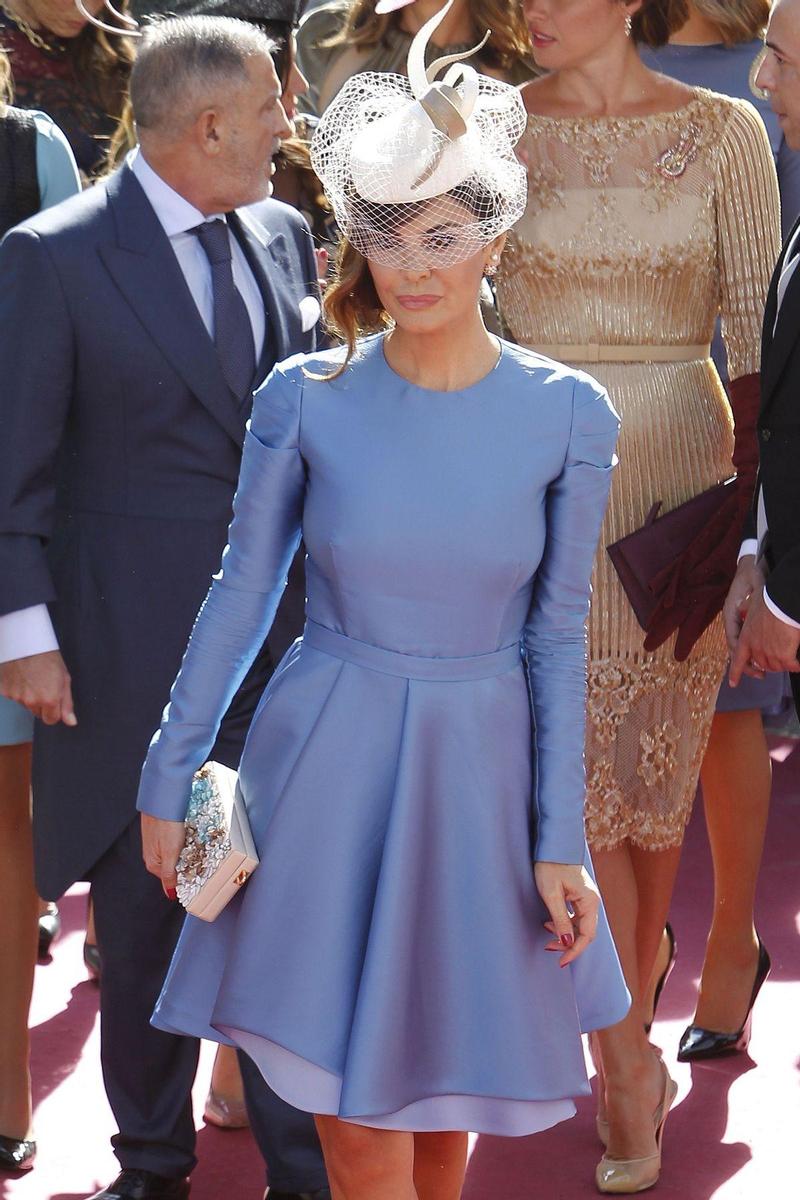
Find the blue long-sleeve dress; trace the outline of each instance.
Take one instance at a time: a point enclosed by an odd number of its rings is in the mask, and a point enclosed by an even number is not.
[[[273,618],[301,532],[307,553],[307,631],[278,666],[255,715],[241,762],[240,783],[262,863],[213,925],[188,918],[153,1019],[160,1028],[239,1044],[254,1058],[275,1090],[298,1107],[384,1128],[528,1134],[573,1114],[572,1098],[588,1090],[579,1032],[615,1023],[627,1012],[628,995],[604,917],[595,944],[567,971],[546,951],[545,910],[534,886],[532,861],[587,862],[583,832],[586,621],[590,573],[613,464],[618,422],[603,390],[591,378],[504,342],[496,368],[472,387],[445,393],[414,386],[391,369],[381,336],[362,341],[357,358],[338,380],[322,381],[339,362],[339,349],[282,363],[256,395],[228,547],[201,613],[143,773],[138,808],[161,818],[183,819],[192,774],[209,752],[220,720]]]

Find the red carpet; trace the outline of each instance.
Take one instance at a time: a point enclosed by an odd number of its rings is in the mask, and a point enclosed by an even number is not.
[[[679,1101],[666,1130],[663,1177],[656,1194],[664,1200],[787,1200],[800,1195],[800,1100],[798,1093],[800,1051],[800,744],[776,737],[771,742],[775,769],[774,801],[761,887],[759,925],[773,960],[773,973],[758,1002],[750,1057],[725,1060],[691,1070],[673,1061],[678,1038],[692,1014],[711,897],[710,864],[699,808],[689,832],[672,917],[679,943],[678,964],[662,999],[655,1036],[680,1087]],[[97,990],[85,977],[81,959],[86,889],[78,887],[63,899],[64,933],[56,945],[52,962],[38,967],[33,1010],[33,1073],[40,1154],[36,1170],[21,1178],[0,1176],[0,1196],[15,1200],[79,1200],[113,1179],[117,1167],[108,1143],[114,1125],[103,1094],[98,1058]],[[470,1162],[463,1200],[583,1200],[596,1195],[591,1178],[600,1151],[594,1135],[592,1104],[584,1102],[576,1119],[532,1139],[478,1138]],[[194,1176],[192,1200],[259,1200],[264,1186],[260,1161],[247,1131],[223,1133],[198,1122],[200,1164]],[[200,1114],[210,1067],[211,1048],[206,1046],[196,1092],[197,1110]]]

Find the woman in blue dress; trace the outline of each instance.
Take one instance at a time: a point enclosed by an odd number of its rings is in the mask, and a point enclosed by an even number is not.
[[[408,76],[366,75],[350,80],[321,123],[311,152],[346,237],[327,307],[347,346],[281,363],[256,395],[227,550],[201,613],[144,769],[140,792],[145,862],[171,890],[192,774],[209,754],[220,719],[271,623],[301,534],[307,549],[307,625],[270,680],[253,721],[238,775],[261,865],[211,925],[189,916],[153,1019],[164,1030],[232,1042],[249,1053],[279,1095],[317,1116],[334,1200],[458,1200],[463,1180],[467,1131],[527,1135],[572,1115],[574,1096],[589,1093],[580,1034],[623,1018],[630,1001],[592,878],[583,835],[586,636],[590,572],[613,465],[618,422],[603,390],[589,377],[488,335],[477,304],[483,273],[495,269],[507,230],[524,204],[525,178],[512,153],[526,120],[515,90],[458,65],[436,84],[411,50]],[[662,1121],[673,1096],[665,1071]],[[389,330],[356,340],[357,330]]]

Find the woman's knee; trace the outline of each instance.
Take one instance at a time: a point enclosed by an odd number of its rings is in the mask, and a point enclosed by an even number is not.
[[[330,1117],[317,1116],[316,1120],[328,1172],[335,1195],[342,1195],[348,1200],[364,1200],[368,1197],[396,1195],[399,1199],[413,1196],[413,1135],[408,1133],[373,1129]]]

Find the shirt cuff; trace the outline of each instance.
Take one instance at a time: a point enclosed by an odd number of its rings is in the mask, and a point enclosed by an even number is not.
[[[770,612],[777,618],[784,623],[795,629],[800,629],[800,623],[788,616],[780,609],[775,605],[764,588],[763,595],[764,603]]]
[[[0,616],[0,663],[1,663],[59,649],[58,643],[46,604],[40,604]]]
[[[752,556],[756,557],[758,553],[758,540],[755,538],[750,538],[743,541],[738,554],[737,562],[741,560],[743,557],[752,555]]]

